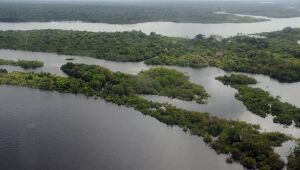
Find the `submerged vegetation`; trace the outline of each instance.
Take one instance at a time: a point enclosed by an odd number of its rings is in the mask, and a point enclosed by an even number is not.
[[[36,61],[24,60],[17,60],[19,61],[8,60],[0,59],[0,65],[5,65],[18,66],[23,68],[24,69],[35,69],[41,67],[45,66],[44,65],[44,63],[40,61],[34,60]]]
[[[14,85],[70,93],[77,93],[84,94],[88,96],[98,96],[110,102],[120,105],[131,107],[146,115],[149,115],[169,125],[177,125],[186,130],[189,130],[191,134],[200,136],[218,153],[228,154],[233,160],[238,162],[248,168],[268,169],[273,170],[283,169],[284,163],[274,151],[272,147],[279,146],[285,141],[291,138],[281,133],[261,133],[258,126],[250,125],[243,122],[227,120],[211,116],[206,113],[197,112],[182,110],[168,104],[163,104],[149,101],[138,96],[139,93],[154,93],[155,90],[158,94],[170,96],[168,89],[175,89],[179,86],[191,86],[191,84],[184,82],[187,80],[179,80],[173,79],[173,76],[179,76],[184,77],[181,73],[171,70],[160,68],[142,72],[136,76],[128,75],[116,72],[114,73],[107,69],[97,66],[91,66],[80,64],[67,63],[60,68],[70,77],[62,77],[56,76],[46,73],[31,73],[13,72],[8,74],[0,75],[0,84]],[[146,82],[151,78],[149,85],[145,87],[140,85],[139,78]],[[175,94],[175,97],[183,97],[179,94]],[[157,74],[161,77],[155,78]],[[163,75],[167,73],[166,77]]]
[[[295,82],[300,81],[300,45],[297,43],[300,38],[300,29],[287,28],[281,31],[260,34],[267,38],[260,38],[245,36],[236,36],[220,40],[217,36],[213,36],[206,38],[200,34],[193,39],[175,38],[161,36],[154,33],[147,35],[141,32],[135,31],[130,32],[100,33],[73,31],[50,30],[28,31],[0,31],[0,48],[5,49],[26,50],[44,52],[53,52],[61,54],[87,56],[109,60],[120,61],[145,61],[146,64],[159,65],[174,65],[195,67],[198,68],[210,66],[218,67],[227,71],[235,71],[251,73],[264,74],[283,82]]]
[[[267,92],[259,88],[255,88],[247,86],[247,85],[256,83],[256,80],[247,76],[243,75],[237,75],[233,75],[215,78],[227,85],[231,85],[233,88],[237,89],[239,93],[236,96],[237,99],[242,101],[247,108],[252,112],[262,117],[266,117],[269,113],[274,117],[273,122],[283,124],[289,126],[294,122],[296,127],[300,128],[300,109],[288,103],[281,102],[278,98],[274,98]]]

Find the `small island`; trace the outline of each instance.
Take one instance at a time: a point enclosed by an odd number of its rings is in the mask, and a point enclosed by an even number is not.
[[[64,60],[69,61],[73,61],[75,59],[73,58],[67,58]]]
[[[289,126],[294,122],[296,127],[300,128],[300,109],[290,104],[285,102],[281,102],[279,99],[272,96],[267,92],[259,88],[248,87],[248,85],[252,84],[256,84],[256,80],[252,78],[245,75],[237,75],[233,74],[229,76],[217,77],[216,79],[222,82],[226,85],[229,85],[234,88],[238,90],[239,93],[236,96],[237,99],[243,102],[246,107],[252,112],[262,117],[265,117],[270,114],[270,115],[274,116],[273,122],[278,123]]]
[[[34,60],[35,61],[25,60],[17,60],[19,61],[8,60],[0,59],[0,65],[5,65],[18,66],[24,69],[34,69],[39,68],[44,66],[44,63],[40,61]]]

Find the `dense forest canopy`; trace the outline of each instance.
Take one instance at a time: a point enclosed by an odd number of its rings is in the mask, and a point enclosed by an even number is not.
[[[208,144],[218,153],[228,154],[231,159],[240,163],[244,166],[251,169],[257,168],[262,169],[278,170],[283,169],[284,163],[274,151],[273,147],[279,146],[284,142],[291,139],[291,138],[283,134],[275,132],[273,133],[261,133],[258,126],[250,125],[243,122],[228,120],[210,116],[206,113],[186,111],[167,104],[155,103],[142,98],[137,95],[134,90],[124,90],[135,86],[131,76],[120,73],[113,73],[109,70],[98,66],[91,66],[80,64],[76,64],[68,63],[61,68],[69,77],[61,77],[45,73],[30,73],[14,72],[6,74],[0,74],[0,84],[4,84],[22,86],[40,89],[58,91],[68,93],[80,93],[89,96],[98,96],[108,101],[119,105],[123,105],[134,108],[144,114],[152,116],[160,121],[170,125],[177,125],[181,127],[185,130],[189,130],[191,134],[203,137],[204,141]],[[141,73],[137,76],[151,76],[165,72],[159,68]],[[161,82],[162,80],[156,78],[155,82]],[[167,81],[173,81],[167,75]],[[86,73],[94,73],[89,77]],[[173,72],[176,76],[175,70],[167,70]]]
[[[60,54],[87,56],[109,60],[120,61],[145,61],[146,64],[161,65],[172,65],[187,66],[199,68],[203,67],[212,66],[218,67],[228,71],[235,71],[251,73],[264,74],[283,82],[295,82],[300,81],[300,44],[297,43],[300,38],[300,29],[286,28],[280,31],[258,34],[266,38],[260,38],[248,36],[238,36],[222,39],[216,36],[204,37],[199,35],[192,39],[166,37],[152,33],[148,35],[138,31],[107,33],[99,33],[75,31],[49,30],[27,31],[0,31],[0,48],[5,49],[25,50],[45,52],[54,52]]]
[[[202,86],[194,84],[189,82],[189,78],[182,73],[172,69],[160,68],[153,68],[149,70],[141,72],[136,76],[122,73],[118,72],[114,73],[106,69],[99,66],[90,66],[82,64],[78,65],[75,65],[71,63],[66,63],[61,69],[67,74],[71,76],[76,78],[80,78],[89,83],[90,83],[93,88],[99,90],[110,84],[110,89],[107,89],[106,91],[113,94],[115,93],[124,95],[135,94],[148,94],[161,95],[184,100],[190,101],[194,100],[199,103],[203,103],[207,99],[208,95]]]
[[[261,19],[245,16],[240,16],[229,14],[215,13],[222,11],[227,11],[233,13],[241,13],[243,9],[248,9],[245,14],[256,14],[258,8],[267,10],[265,14],[269,16],[288,17],[300,16],[300,12],[296,10],[289,10],[287,11],[279,5],[275,6],[274,10],[269,10],[267,5],[258,5],[255,3],[240,3],[234,2],[234,6],[231,2],[171,2],[168,3],[158,2],[137,3],[139,2],[126,3],[106,2],[99,3],[95,2],[77,3],[64,2],[58,3],[8,3],[0,2],[0,21],[5,22],[19,22],[38,21],[42,22],[53,21],[74,21],[97,22],[116,24],[131,24],[143,22],[163,21],[172,22],[197,23],[242,23],[266,21],[266,19]]]
[[[245,16],[238,16],[232,14],[241,14],[263,16],[278,18],[289,17],[296,17],[300,16],[300,12],[296,9],[300,8],[300,3],[277,2],[269,3],[247,2],[220,2],[216,1],[212,2],[207,1],[203,2],[145,2],[141,3],[137,2],[108,2],[99,3],[95,2],[87,2],[83,3],[77,2],[60,2],[28,3],[0,2],[0,21],[5,22],[14,22],[37,21],[43,22],[52,21],[72,21],[99,22],[117,24],[130,24],[144,22],[160,21],[194,23],[241,23],[265,21],[267,19],[261,19]],[[218,13],[215,12],[226,12],[231,14]],[[290,8],[292,6],[295,8]]]

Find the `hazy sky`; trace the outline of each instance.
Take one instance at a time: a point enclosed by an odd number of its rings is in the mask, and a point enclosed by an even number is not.
[[[55,1],[107,1],[105,2],[114,1],[258,1],[269,2],[273,0],[0,0],[1,1],[33,1],[37,2],[52,1],[50,2]]]

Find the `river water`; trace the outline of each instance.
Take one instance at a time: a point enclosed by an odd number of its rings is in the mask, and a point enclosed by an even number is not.
[[[220,117],[244,121],[254,124],[259,124],[264,131],[278,131],[298,137],[300,137],[300,129],[291,126],[288,128],[281,126],[283,125],[273,123],[272,117],[262,118],[248,111],[244,105],[234,97],[237,92],[236,90],[219,82],[214,78],[227,74],[226,72],[220,69],[212,67],[197,69],[185,67],[167,66],[170,68],[183,72],[189,76],[191,82],[204,86],[210,97],[207,104],[199,104],[195,102],[190,102],[158,96],[143,96],[147,99],[160,102],[167,102],[182,108],[189,110],[204,112],[207,112]],[[25,51],[4,50],[0,50],[0,59],[6,59],[17,60],[19,59],[44,61],[45,65],[44,67],[34,70],[24,70],[27,71],[34,71],[38,72],[42,71],[64,76],[64,74],[60,69],[61,65],[67,62],[66,59],[71,57],[75,60],[71,62],[78,63],[93,64],[103,66],[114,71],[118,71],[130,74],[136,74],[141,71],[149,69],[153,66],[148,66],[141,62],[119,62],[109,61],[87,57],[60,55],[52,53],[31,52]],[[283,101],[286,101],[300,107],[299,98],[299,91],[300,83],[281,83],[266,76],[256,75],[250,75],[258,80],[258,86],[265,90],[269,91],[274,96],[280,95]],[[25,71],[22,69],[17,67],[7,66],[0,66],[0,68],[5,68],[9,71]],[[286,93],[288,88],[290,92]]]
[[[129,108],[121,107],[100,100],[88,99],[79,95],[65,94],[8,86],[0,86],[0,131],[0,162],[2,169],[147,169],[179,169],[198,169],[205,170],[228,169],[238,170],[243,168],[236,164],[230,165],[225,163],[225,157],[217,154],[206,146],[199,137],[192,136],[175,127],[169,127],[150,117],[145,116]],[[242,24],[194,24],[172,23],[146,23],[130,25],[120,25],[93,23],[71,22],[25,23],[0,23],[0,30],[65,29],[92,31],[105,31],[109,32],[118,31],[140,30],[146,33],[155,32],[168,36],[191,37],[200,33],[207,35],[216,34],[226,37],[234,35],[241,32],[246,33],[255,33],[279,30],[287,26],[300,27],[300,18],[292,18],[288,19],[272,19],[266,22]],[[242,103],[234,98],[236,90],[215,80],[215,77],[229,74],[220,69],[209,67],[210,68],[197,69],[172,66],[172,68],[186,73],[192,82],[203,85],[210,95],[207,104],[200,104],[157,96],[142,96],[150,100],[170,103],[185,109],[210,113],[223,118],[239,120],[254,124],[258,124],[262,127],[262,131],[279,131],[300,138],[300,130],[293,127],[286,128],[272,122],[272,117],[262,118],[249,112]],[[65,76],[59,69],[61,65],[68,62],[64,59],[72,57],[75,63],[96,64],[112,70],[132,74],[151,68],[142,62],[137,63],[129,62],[121,63],[86,57],[59,55],[51,53],[46,53],[6,50],[0,50],[0,58],[13,60],[22,59],[43,61],[45,66],[35,70],[24,70],[18,67],[6,66],[0,66],[11,71],[43,71]],[[300,83],[281,83],[266,76],[258,75],[249,75],[259,80],[256,86],[268,91],[274,96],[280,96],[282,100],[300,107]],[[275,149],[284,158],[289,153],[293,143],[287,142],[283,147]]]
[[[225,156],[217,154],[212,150],[198,137],[189,135],[176,127],[169,127],[150,117],[144,115],[132,109],[104,102],[103,100],[96,100],[78,95],[66,94],[57,93],[10,86],[0,86],[0,165],[1,169],[22,170],[60,169],[77,170],[97,169],[114,170],[118,169],[131,170],[152,170],[156,169],[169,170],[194,170],[198,169],[207,170],[214,170],[218,169],[227,170],[242,170],[241,166],[237,164],[226,164],[225,160]]]
[[[0,86],[0,101],[1,115],[0,124],[2,131],[0,153],[9,153],[9,156],[2,155],[6,167],[14,169],[43,169],[48,166],[55,170],[65,166],[69,169],[94,169],[99,166],[105,169],[195,169],[202,166],[204,170],[225,169],[242,169],[238,164],[230,165],[225,163],[225,157],[217,155],[204,144],[201,139],[183,132],[178,128],[172,128],[130,109],[109,104],[101,100],[87,99],[83,97],[29,89],[6,86]],[[240,120],[260,125],[264,131],[278,131],[300,137],[300,130],[292,127],[285,128],[278,124],[273,123],[271,117],[265,119],[248,112],[242,103],[234,98],[236,90],[215,80],[215,77],[226,74],[223,70],[216,68],[195,69],[180,67],[169,67],[186,73],[192,82],[203,85],[211,96],[205,105],[157,96],[144,96],[150,100],[168,102],[182,108],[209,113],[221,117]],[[11,71],[43,71],[65,76],[59,69],[61,65],[67,62],[65,59],[70,57],[75,58],[73,62],[78,63],[94,64],[106,67],[114,71],[119,71],[136,75],[139,71],[151,68],[143,63],[121,63],[96,59],[87,57],[58,55],[58,54],[7,50],[0,50],[0,58],[13,60],[22,59],[43,61],[45,66],[36,70],[24,70],[18,67],[0,66]],[[299,106],[297,99],[298,93],[284,93],[286,89],[299,91],[299,83],[288,84],[280,83],[265,76],[258,76],[260,82],[258,86],[265,87],[273,94],[282,93],[286,100]],[[285,156],[290,149],[286,146],[282,149],[277,150]],[[17,159],[17,163],[12,162]]]
[[[13,23],[0,22],[0,30],[26,30],[49,29],[76,30],[80,31],[105,32],[128,31],[136,30],[137,31],[141,31],[149,35],[152,31],[162,35],[176,37],[182,37],[193,38],[196,34],[213,35],[219,35],[225,37],[233,36],[239,33],[249,34],[275,31],[280,30],[286,27],[300,27],[300,17],[296,17],[294,18],[267,18],[271,21],[252,23],[231,23],[211,24],[189,23],[158,22],[152,22],[133,24],[117,24],[95,23],[89,23],[77,21],[78,22],[65,21],[67,22],[35,22]]]

